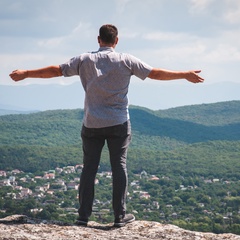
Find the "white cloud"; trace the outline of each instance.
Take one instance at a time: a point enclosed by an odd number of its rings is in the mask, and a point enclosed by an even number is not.
[[[226,0],[226,3],[227,7],[224,15],[224,19],[231,24],[239,24],[240,22],[240,1],[234,0]]]
[[[39,39],[38,44],[39,47],[46,50],[51,49],[51,51],[55,50],[56,51],[64,51],[65,49],[69,51],[69,49],[74,49],[74,51],[79,44],[79,43],[84,42],[90,42],[94,39],[95,40],[97,33],[93,28],[91,24],[89,23],[80,22],[77,26],[72,29],[67,35],[65,35],[58,37]]]
[[[200,13],[210,14],[209,18],[210,17],[214,18],[219,21],[219,23],[222,21],[226,22],[230,24],[236,24],[240,23],[240,1],[236,0],[190,0],[190,13],[193,15]]]
[[[238,30],[223,30],[219,35],[212,39],[207,39],[209,40],[205,42],[208,44],[208,49],[206,53],[204,58],[207,62],[216,64],[219,63],[227,63],[236,62],[240,61],[240,42],[237,40],[240,39],[240,31]]]
[[[240,61],[240,51],[236,48],[230,45],[224,44],[220,44],[216,46],[215,47],[212,51],[209,51],[203,58],[206,62],[211,63],[217,64],[218,63],[227,63],[236,61]]]
[[[193,14],[194,13],[201,11],[203,11],[207,10],[210,5],[215,1],[217,0],[190,0],[190,5],[191,3],[190,10]],[[217,2],[219,2],[218,0]]]
[[[0,57],[0,65],[4,68],[14,64],[15,65],[22,66],[23,64],[21,63],[30,63],[34,61],[43,61],[45,58],[46,57],[42,54],[1,54]],[[10,64],[11,63],[13,64]]]

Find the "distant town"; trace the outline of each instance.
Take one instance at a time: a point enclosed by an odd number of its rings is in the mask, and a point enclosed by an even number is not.
[[[31,197],[38,199],[43,199],[47,196],[54,196],[58,192],[60,192],[72,190],[76,190],[76,200],[78,197],[78,191],[80,179],[80,175],[83,167],[83,165],[78,165],[74,166],[68,166],[61,168],[58,167],[53,170],[48,170],[42,175],[35,175],[31,173],[25,173],[17,169],[10,171],[6,171],[0,170],[0,187],[10,187],[11,191],[7,192],[6,198],[9,198],[18,200],[25,199]],[[132,191],[133,194],[137,194],[140,199],[149,199],[151,198],[150,194],[146,191],[142,191],[140,184],[139,179],[146,178],[150,181],[156,181],[160,179],[154,175],[149,176],[144,170],[130,183],[131,188],[135,190]],[[95,198],[94,205],[94,214],[98,215],[104,212],[110,212],[110,209],[101,209],[97,206],[105,206],[106,204],[110,204],[110,199],[105,203]],[[95,180],[95,184],[98,185],[100,179],[106,179],[111,183],[112,173],[110,172],[99,172]],[[70,180],[64,180],[61,176],[65,176],[65,179],[67,175],[77,175]],[[153,201],[152,205],[155,209],[159,209],[159,202]],[[43,207],[38,209],[30,209],[30,211],[35,213],[43,211]],[[77,209],[72,209],[67,208],[65,209],[68,213],[70,209],[72,214],[77,214]],[[43,201],[43,205],[51,203],[55,203],[55,201],[52,201],[47,198],[47,200]],[[25,185],[30,183],[33,187],[29,188],[25,187]],[[130,192],[128,198],[131,199]],[[0,211],[4,212],[4,209],[0,209]]]
[[[59,208],[64,205],[64,201],[58,201],[57,193],[74,190],[74,199],[70,199],[75,203],[62,208],[62,216],[68,214],[77,215],[77,206],[78,192],[81,170],[82,172],[83,165],[78,165],[74,166],[68,166],[61,168],[58,167],[53,170],[49,170],[40,175],[35,175],[31,173],[25,173],[22,171],[17,169],[10,171],[6,171],[0,170],[0,187],[10,187],[5,197],[5,201],[7,198],[19,200],[29,198],[34,198],[44,206],[47,204],[58,204]],[[134,200],[137,204],[138,201],[133,199],[137,199],[140,201],[141,209],[146,213],[159,212],[159,219],[165,219],[165,215],[164,211],[160,211],[160,203],[156,200],[156,196],[152,196],[148,191],[142,189],[141,180],[146,180],[149,182],[157,182],[161,179],[154,175],[149,175],[145,170],[140,173],[134,175],[135,179],[132,179],[129,184],[128,201]],[[111,212],[111,198],[104,201],[100,199],[95,199],[94,203],[93,212],[94,215],[99,218],[103,215]],[[95,184],[97,185],[101,182],[111,188],[111,183],[112,173],[107,171],[105,172],[99,172],[95,180]],[[164,206],[171,212],[170,218],[174,219],[178,218],[179,213],[175,211],[173,204],[169,203]],[[174,191],[188,191],[198,188],[197,186],[185,186],[180,184],[178,189]],[[205,203],[200,203],[197,204],[202,208],[204,213],[211,216],[214,213],[208,209],[204,209]],[[204,184],[219,183],[221,179],[203,179]],[[31,212],[36,214],[43,211],[43,207],[30,209]],[[168,177],[163,176],[162,179],[169,181]],[[230,184],[230,181],[225,181],[221,184]],[[137,210],[133,208],[132,212],[138,214]],[[225,219],[229,218],[230,212],[228,215],[224,217]],[[4,209],[0,209],[3,214],[6,210]],[[29,185],[31,187],[25,187]]]

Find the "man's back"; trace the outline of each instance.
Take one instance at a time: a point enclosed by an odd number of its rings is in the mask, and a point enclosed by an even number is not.
[[[64,76],[79,75],[81,79],[85,92],[85,111],[84,126],[92,128],[97,128],[111,126],[121,124],[129,119],[127,94],[131,76],[135,75],[144,80],[148,75],[152,68],[138,59],[128,54],[119,53],[115,52],[113,48],[109,47],[100,47],[99,51],[81,54],[79,57],[74,58],[69,62],[61,66]]]

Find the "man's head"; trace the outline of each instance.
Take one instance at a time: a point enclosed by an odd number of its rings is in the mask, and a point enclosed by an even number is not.
[[[102,26],[101,27],[99,30],[98,43],[99,41],[100,46],[108,46],[115,47],[118,41],[118,32],[117,28],[113,25],[109,24],[106,24]]]

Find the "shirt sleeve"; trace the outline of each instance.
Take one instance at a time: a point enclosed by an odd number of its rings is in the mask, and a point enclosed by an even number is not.
[[[131,55],[128,55],[127,60],[128,58],[128,63],[133,75],[134,75],[139,78],[143,80],[147,78],[150,72],[152,71],[153,67],[144,62],[137,58]]]
[[[74,76],[75,75],[79,75],[79,68],[81,61],[80,62],[80,57],[74,57],[72,58],[67,62],[60,65],[60,67],[62,71],[63,76],[66,77]]]

